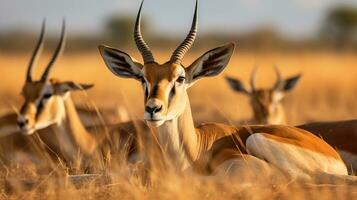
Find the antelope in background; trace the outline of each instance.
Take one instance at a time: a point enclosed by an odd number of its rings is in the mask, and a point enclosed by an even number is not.
[[[301,74],[282,80],[281,75],[277,67],[273,67],[276,75],[276,81],[273,87],[264,89],[256,89],[256,73],[258,68],[256,66],[251,73],[250,82],[250,90],[248,90],[240,80],[232,77],[226,77],[227,82],[232,89],[237,92],[246,95],[250,99],[250,103],[253,113],[253,119],[248,121],[247,124],[287,124],[287,121],[284,108],[283,101],[286,93],[291,91],[296,85],[301,76]]]
[[[270,89],[256,89],[255,84],[257,68],[254,68],[251,74],[250,81],[251,91],[247,90],[239,79],[237,79],[230,77],[226,77],[227,82],[233,90],[244,94],[250,98],[251,108],[253,109],[254,119],[248,122],[248,124],[252,124],[256,123],[261,124],[285,124],[287,122],[282,101],[285,93],[290,91],[294,88],[301,76],[300,74],[281,81],[281,75],[278,69],[274,67],[277,80],[273,87]],[[301,125],[297,127],[308,131],[323,139],[323,140],[336,149],[348,167],[350,172],[352,172],[357,169],[357,120],[349,120],[347,121],[325,122],[318,122]]]
[[[177,169],[181,171],[189,168],[208,169],[211,173],[226,163],[247,162],[262,166],[270,165],[281,170],[294,177],[312,177],[319,173],[331,177],[347,177],[347,169],[337,152],[330,146],[322,140],[309,132],[293,127],[278,125],[252,126],[243,126],[237,127],[214,123],[206,123],[195,128],[191,112],[191,108],[188,96],[187,89],[200,79],[217,75],[223,71],[233,54],[235,45],[231,43],[208,51],[187,67],[183,66],[181,61],[194,42],[197,32],[197,9],[198,3],[196,0],[196,7],[191,29],[185,40],[179,45],[172,55],[169,61],[162,64],[156,62],[150,49],[143,39],[140,29],[142,2],[136,20],[134,34],[135,43],[143,58],[144,64],[142,64],[123,51],[103,45],[98,46],[107,67],[114,75],[125,78],[132,78],[141,82],[144,93],[144,105],[145,109],[144,118],[157,137],[165,158]],[[261,168],[257,167],[254,174],[259,177]],[[243,170],[236,170],[238,174],[247,173]],[[200,162],[208,157],[210,162]],[[235,167],[229,164],[227,171]]]
[[[143,123],[137,122],[131,122],[109,125],[104,124],[100,125],[84,126],[81,121],[77,110],[71,98],[71,92],[86,90],[92,88],[93,84],[79,84],[72,81],[60,81],[56,79],[49,79],[49,75],[53,67],[55,62],[63,50],[65,45],[65,24],[63,20],[60,40],[57,46],[54,54],[39,80],[34,80],[32,76],[32,72],[43,46],[45,27],[45,22],[43,22],[40,37],[33,54],[26,74],[26,80],[22,90],[22,94],[24,101],[19,113],[16,115],[9,115],[5,118],[9,119],[0,123],[5,123],[13,120],[17,121],[18,128],[22,134],[11,134],[10,137],[14,137],[14,142],[16,147],[20,148],[24,146],[25,135],[30,136],[37,132],[46,149],[48,149],[51,155],[62,159],[71,166],[78,167],[82,165],[86,166],[89,160],[93,161],[97,158],[101,161],[110,158],[109,153],[114,150],[128,150],[129,157],[137,153],[136,134],[143,125]],[[8,138],[3,138],[6,143]]]

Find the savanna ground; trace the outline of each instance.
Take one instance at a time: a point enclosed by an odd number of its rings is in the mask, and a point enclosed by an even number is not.
[[[357,98],[357,59],[356,54],[350,53],[313,52],[287,53],[251,53],[237,52],[222,75],[200,81],[194,86],[189,91],[194,120],[198,123],[210,121],[231,123],[250,118],[251,112],[247,98],[230,90],[224,79],[224,75],[229,75],[241,79],[248,88],[251,70],[254,65],[260,66],[258,74],[258,87],[270,87],[275,81],[274,72],[272,66],[277,65],[285,78],[301,72],[303,76],[295,89],[286,96],[285,103],[289,124],[294,125],[312,121],[340,120],[357,118],[357,108],[355,103]],[[126,176],[118,178],[113,184],[88,184],[79,188],[70,186],[60,187],[55,184],[56,180],[62,178],[53,178],[53,173],[48,173],[32,191],[24,192],[19,189],[13,194],[8,194],[4,185],[1,198],[45,199],[49,198],[54,199],[68,198],[83,199],[109,198],[128,199],[169,199],[173,198],[182,199],[285,199],[351,199],[357,196],[356,188],[347,186],[329,187],[307,187],[303,186],[269,187],[260,187],[256,186],[242,187],[237,179],[237,184],[212,182],[208,182],[190,177],[171,175],[164,179],[160,177],[157,183],[149,187],[143,187],[138,181]],[[140,84],[133,80],[120,79],[111,74],[106,68],[98,52],[71,55],[66,54],[57,62],[51,75],[62,80],[74,80],[81,83],[94,83],[96,87],[88,91],[88,95],[80,94],[73,95],[76,103],[82,104],[88,101],[94,102],[100,108],[114,108],[119,105],[125,107],[132,117],[141,119],[143,115],[143,98]],[[18,55],[0,53],[1,64],[0,71],[1,76],[0,93],[0,115],[19,107],[22,101],[20,94],[22,84],[24,83],[25,73],[30,54]],[[15,175],[37,179],[36,166],[16,166],[7,170],[7,176]],[[184,59],[184,64],[189,64],[199,56],[198,52],[192,52]],[[166,53],[156,53],[157,61],[166,61],[170,55]],[[43,69],[49,58],[46,53],[40,61],[38,69]],[[140,58],[137,53],[133,53],[133,57]],[[37,75],[42,70],[35,70]]]

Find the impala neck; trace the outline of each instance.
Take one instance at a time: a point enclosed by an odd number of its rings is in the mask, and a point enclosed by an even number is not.
[[[190,104],[187,94],[186,95],[186,104],[185,109],[183,113],[177,117],[171,120],[167,121],[161,126],[154,129],[158,136],[158,140],[163,151],[165,158],[169,160],[174,166],[181,170],[186,169],[190,164],[190,162],[194,161],[198,156],[198,136],[193,122]]]
[[[256,123],[261,124],[284,124],[288,123],[286,121],[285,113],[283,105],[279,104],[280,105],[277,105],[273,113],[272,113],[267,116],[262,116],[260,112],[254,112],[254,118]]]
[[[70,94],[66,94],[66,95],[63,99],[64,116],[61,121],[57,127],[58,130],[57,133],[60,145],[65,145],[72,144],[73,148],[68,149],[76,149],[81,151],[82,153],[89,154],[93,153],[96,148],[98,144],[102,139],[103,137],[99,138],[95,138],[101,135],[106,135],[104,134],[92,134],[87,132],[87,131],[81,122],[74,104],[70,96]]]

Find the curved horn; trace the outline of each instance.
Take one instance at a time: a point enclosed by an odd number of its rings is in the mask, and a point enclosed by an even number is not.
[[[152,53],[149,47],[144,40],[142,35],[141,32],[141,12],[144,1],[144,0],[141,3],[136,20],[134,31],[134,38],[136,45],[142,56],[144,61],[144,63],[154,63],[155,61]]]
[[[255,66],[252,71],[251,73],[250,82],[250,86],[252,91],[256,91],[256,84],[255,86],[256,78],[256,73],[259,67],[257,66]]]
[[[172,55],[170,59],[171,62],[174,63],[181,63],[182,60],[184,56],[191,47],[194,42],[195,39],[197,34],[197,26],[198,24],[197,19],[198,1],[199,0],[196,0],[196,3],[194,16],[190,31],[183,42],[178,46]]]
[[[39,55],[40,55],[43,48],[43,44],[45,31],[45,18],[42,23],[41,31],[40,36],[34,51],[30,60],[27,72],[26,79],[27,82],[31,82],[32,80],[32,73],[33,67],[36,63],[38,59]]]
[[[53,65],[57,59],[60,54],[62,53],[65,46],[65,20],[63,19],[62,23],[62,27],[60,40],[57,46],[52,58],[51,59],[44,72],[41,78],[41,81],[46,81],[48,77],[50,71],[53,66]]]
[[[278,68],[276,67],[278,66],[274,66],[274,69],[276,77],[276,81],[274,86],[273,87],[274,90],[276,90],[280,89],[282,80],[281,78],[281,74]]]

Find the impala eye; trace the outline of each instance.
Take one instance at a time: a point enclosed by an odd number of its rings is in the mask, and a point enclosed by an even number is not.
[[[43,99],[48,99],[53,95],[49,93],[48,94],[44,94],[43,97]]]
[[[180,83],[184,83],[185,79],[185,77],[183,76],[181,76],[177,78],[176,82]]]

